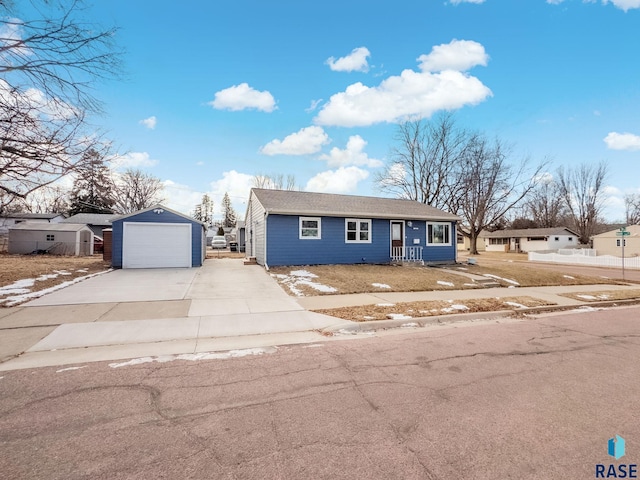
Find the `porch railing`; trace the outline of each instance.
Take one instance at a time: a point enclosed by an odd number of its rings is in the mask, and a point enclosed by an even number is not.
[[[424,264],[423,257],[423,247],[419,246],[407,246],[403,247],[392,247],[391,256],[391,260],[395,262],[414,262]]]

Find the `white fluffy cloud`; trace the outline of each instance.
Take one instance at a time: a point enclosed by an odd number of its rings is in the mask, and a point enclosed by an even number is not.
[[[630,133],[623,133],[611,132],[603,139],[609,149],[616,150],[622,150],[633,151],[640,150],[640,136]]]
[[[358,182],[367,178],[370,174],[366,170],[353,166],[348,167],[341,167],[336,170],[329,170],[318,174],[308,181],[305,190],[309,191],[325,193],[345,193],[354,192],[357,188]]]
[[[283,155],[306,155],[316,153],[321,150],[322,146],[329,143],[330,139],[321,127],[314,126],[302,128],[302,129],[285,137],[283,140],[274,139],[260,149],[261,153],[271,156],[280,154]]]
[[[222,215],[222,198],[227,192],[231,200],[232,204],[238,215],[238,219],[242,220],[244,217],[246,206],[250,191],[253,186],[253,175],[245,174],[232,170],[223,173],[222,178],[211,182],[211,196],[214,200],[214,212]]]
[[[365,47],[360,47],[353,49],[349,55],[335,59],[334,57],[330,57],[326,62],[329,66],[331,70],[336,71],[349,72],[354,71],[367,72],[369,69],[368,61],[367,59],[370,55],[370,51]]]
[[[636,9],[640,8],[640,0],[603,0],[603,4],[612,3],[616,7],[626,12],[631,9]]]
[[[259,91],[252,88],[246,83],[242,83],[216,92],[214,100],[208,103],[215,109],[237,111],[248,109],[254,109],[266,112],[271,112],[277,108],[275,100],[269,91]]]
[[[139,121],[139,125],[140,124],[144,125],[147,128],[152,130],[155,129],[157,123],[157,119],[154,115],[145,119]]]
[[[466,3],[481,4],[485,2],[485,0],[450,0],[451,3],[455,5],[457,5],[461,3]]]
[[[476,65],[486,65],[487,57],[483,47],[476,42],[454,40],[450,44],[437,46],[429,55],[424,55],[419,58],[422,71],[404,70],[400,75],[387,78],[376,87],[368,87],[359,82],[348,86],[344,92],[334,94],[313,120],[319,125],[344,126],[366,126],[383,122],[391,123],[411,119],[425,118],[440,110],[451,110],[480,103],[493,93],[478,79],[463,72]],[[440,72],[432,72],[437,68],[442,68]]]
[[[372,168],[377,168],[383,166],[383,161],[371,158],[363,151],[367,143],[362,137],[356,135],[350,137],[344,150],[342,150],[336,147],[332,148],[329,154],[322,154],[319,159],[327,161],[328,167],[341,167],[350,165],[365,166]]]
[[[166,180],[162,182],[164,188],[162,194],[164,199],[161,203],[165,206],[189,216],[193,214],[196,205],[200,203],[202,199],[203,193],[194,190],[190,187],[186,185],[176,183],[171,180]]]
[[[154,159],[151,159],[149,153],[145,152],[130,152],[124,155],[117,155],[111,158],[110,161],[111,168],[115,170],[123,170],[129,168],[137,168],[152,167],[157,165],[158,161]]]

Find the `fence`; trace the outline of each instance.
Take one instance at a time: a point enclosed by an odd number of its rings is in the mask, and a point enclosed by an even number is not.
[[[529,261],[536,262],[558,263],[597,266],[617,268],[622,268],[622,257],[618,257],[607,255],[595,256],[595,249],[592,254],[571,254],[549,253],[529,252],[528,257]],[[640,269],[640,257],[624,257],[624,267],[630,269]]]
[[[64,255],[90,255],[93,253],[89,242],[75,242],[29,241],[20,241],[10,240],[8,243],[8,253],[13,254],[41,254]]]
[[[406,246],[404,247],[392,247],[391,257],[392,261],[397,262],[409,262],[424,263],[422,255],[423,251],[423,247],[413,246]]]

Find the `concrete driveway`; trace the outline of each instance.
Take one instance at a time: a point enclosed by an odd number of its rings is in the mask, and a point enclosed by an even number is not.
[[[34,300],[0,318],[0,328],[9,329],[19,336],[9,345],[0,344],[0,360],[16,357],[0,364],[0,370],[75,363],[88,361],[121,359],[141,356],[200,352],[281,344],[304,343],[323,339],[317,331],[345,322],[335,318],[307,311],[283,291],[262,267],[243,264],[242,260],[234,259],[207,260],[202,268],[184,269],[144,269],[118,270],[94,277]]]

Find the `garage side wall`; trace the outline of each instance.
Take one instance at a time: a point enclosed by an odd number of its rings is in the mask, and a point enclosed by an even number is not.
[[[113,268],[122,268],[123,262],[123,228],[124,222],[155,223],[190,223],[192,230],[191,240],[192,244],[192,267],[197,267],[202,265],[206,251],[205,250],[203,227],[199,222],[181,216],[165,210],[158,214],[154,209],[135,215],[130,216],[113,221],[112,226],[112,264]]]

